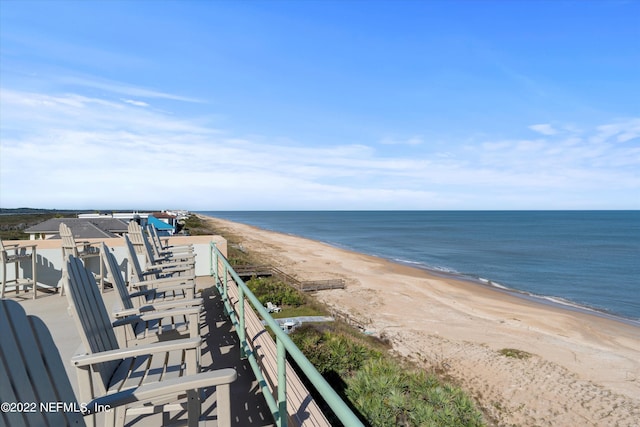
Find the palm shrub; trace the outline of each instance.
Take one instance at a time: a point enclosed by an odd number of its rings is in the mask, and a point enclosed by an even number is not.
[[[182,229],[190,235],[204,235],[211,234],[211,231],[206,222],[202,221],[196,214],[192,214],[183,221]]]
[[[251,291],[260,301],[263,305],[267,302],[271,302],[278,305],[285,305],[297,307],[304,303],[304,297],[301,292],[283,282],[273,278],[263,277],[258,278],[253,278],[246,282],[247,285]]]
[[[442,382],[435,376],[422,371],[410,369],[397,360],[385,354],[375,342],[371,342],[368,338],[350,335],[333,323],[329,325],[305,325],[290,335],[291,339],[332,386],[347,400],[366,423],[371,426],[393,426],[397,425],[414,426],[483,426],[482,415],[475,407],[472,401],[458,388]]]
[[[362,343],[356,341],[342,334],[329,331],[322,332],[312,326],[307,325],[297,329],[290,337],[296,345],[305,355],[321,374],[326,376],[336,374],[341,378],[352,374],[362,367],[366,360],[381,357],[381,353]]]
[[[401,420],[405,420],[409,425],[422,426],[483,426],[481,414],[477,411],[469,398],[458,388],[440,383],[438,379],[421,371],[406,370],[401,364],[387,358],[368,359],[362,368],[354,375],[346,380],[346,395],[357,409],[372,426],[386,426],[395,425]]]

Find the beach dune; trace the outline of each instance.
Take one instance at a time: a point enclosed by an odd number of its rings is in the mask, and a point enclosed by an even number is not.
[[[640,327],[601,316],[529,300],[486,286],[440,275],[366,255],[341,249],[319,242],[215,218],[200,216],[214,227],[238,236],[244,248],[299,279],[306,280],[341,278],[346,281],[347,289],[318,292],[315,296],[323,303],[364,323],[370,332],[391,342],[393,351],[425,368],[446,376],[466,390],[478,403],[491,425],[549,426],[640,426]],[[503,349],[517,350],[505,355]],[[521,354],[529,357],[512,357]]]

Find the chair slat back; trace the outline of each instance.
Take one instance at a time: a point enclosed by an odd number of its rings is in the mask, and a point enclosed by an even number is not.
[[[101,256],[106,267],[108,276],[111,278],[113,284],[117,291],[123,308],[128,309],[135,308],[129,293],[124,279],[116,258],[110,251],[107,245],[103,242],[101,245]]]
[[[79,408],[77,401],[60,356],[49,331],[41,319],[33,316],[27,316],[22,306],[14,300],[0,300],[0,328],[2,335],[0,342],[0,402],[26,402],[38,405],[34,410],[10,412],[3,411],[0,415],[0,421],[9,426],[84,426],[85,422],[81,413],[73,410],[41,410],[39,402],[62,402],[70,408]]]
[[[119,347],[113,327],[93,275],[85,268],[80,259],[73,256],[67,256],[67,297],[78,329],[86,351],[91,354],[118,349]],[[96,365],[102,384],[99,393],[105,393],[107,384],[120,361],[112,361]]]
[[[72,255],[76,257],[78,256],[78,249],[74,238],[71,230],[65,223],[61,223],[59,227],[59,233],[62,240],[62,244],[63,256]]]
[[[128,225],[128,234],[134,247],[138,253],[144,253],[143,229],[138,223],[134,221],[130,221]]]
[[[126,244],[128,256],[129,261],[131,265],[132,280],[137,283],[143,282],[144,280],[143,270],[141,266],[134,247],[127,234],[124,237]]]
[[[159,255],[156,255],[155,251],[150,242],[148,237],[144,233],[142,236],[143,249],[143,253],[145,254],[150,266],[156,263],[158,261],[156,261],[159,257]]]
[[[147,224],[147,230],[153,244],[153,248],[155,249],[154,253],[155,251],[156,256],[160,256],[159,250],[160,252],[164,247],[159,236],[157,229],[153,224]]]

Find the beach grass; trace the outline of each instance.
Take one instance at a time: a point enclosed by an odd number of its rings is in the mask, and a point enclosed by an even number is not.
[[[305,304],[297,307],[282,307],[281,311],[277,313],[271,313],[273,318],[287,318],[291,317],[312,316],[325,316],[329,314],[323,309],[313,304]]]
[[[369,336],[364,336],[340,321],[332,323],[304,325],[291,334],[292,340],[325,378],[353,407],[370,426],[404,425],[409,426],[433,425],[438,426],[484,426],[482,414],[476,408],[472,400],[459,388],[443,381],[436,376],[419,369],[409,363],[390,356],[388,344]]]
[[[525,351],[511,348],[504,348],[500,350],[499,349],[498,353],[506,357],[518,359],[526,359],[531,358],[532,354]]]

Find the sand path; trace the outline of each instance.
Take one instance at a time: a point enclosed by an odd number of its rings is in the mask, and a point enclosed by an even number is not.
[[[439,277],[428,272],[369,256],[336,248],[316,241],[268,231],[224,220],[205,217],[216,228],[241,236],[243,247],[269,261],[286,272],[302,280],[344,278],[348,284],[345,290],[322,291],[316,294],[319,300],[366,323],[368,329],[392,342],[394,351],[430,369],[446,375],[470,393],[482,408],[491,424],[503,426],[640,426],[640,328],[597,316],[541,304],[461,280]],[[505,358],[498,350],[512,348],[532,353],[528,359]]]

